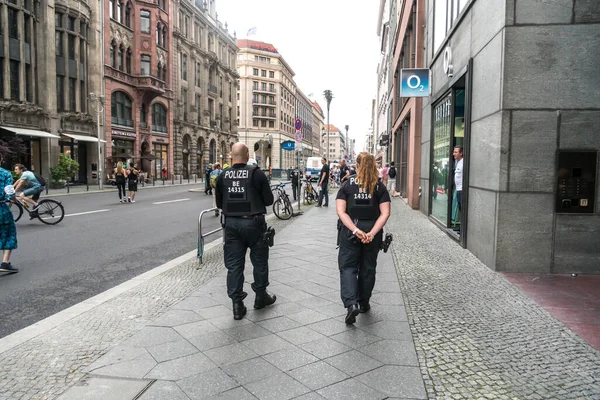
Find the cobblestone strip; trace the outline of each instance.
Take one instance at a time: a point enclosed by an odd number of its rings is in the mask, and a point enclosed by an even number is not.
[[[387,225],[394,238],[392,248],[407,311],[428,395],[432,399],[600,399],[600,353],[586,343],[510,283],[501,275],[490,270],[469,252],[463,249],[429,221],[425,216],[399,202],[394,202],[392,216]]]
[[[54,399],[79,380],[85,375],[82,370],[117,345],[166,311],[169,307],[186,297],[224,268],[222,246],[217,246],[207,251],[201,265],[194,259],[184,263],[85,313],[59,326],[0,355],[0,400]],[[272,219],[268,222],[278,232],[294,222],[295,218],[285,221]]]

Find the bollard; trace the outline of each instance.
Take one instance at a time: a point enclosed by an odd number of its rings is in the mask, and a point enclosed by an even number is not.
[[[155,185],[155,177],[152,177],[152,183],[154,187]]]
[[[89,191],[89,184],[86,180],[86,191]]]
[[[172,175],[172,185],[174,185],[174,175]]]
[[[70,192],[69,182],[67,180],[66,184],[67,190],[68,195]]]
[[[197,175],[193,175],[195,176],[195,181],[194,179],[196,185],[197,183]]]
[[[188,174],[188,185],[190,182],[190,178]]]
[[[182,175],[180,175],[180,180],[179,184],[182,184]]]

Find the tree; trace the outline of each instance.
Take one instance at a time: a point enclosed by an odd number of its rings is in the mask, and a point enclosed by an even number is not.
[[[10,159],[12,155],[24,154],[28,153],[28,148],[25,143],[20,137],[14,136],[4,136],[0,138],[0,157],[3,159]]]
[[[65,154],[60,154],[59,159],[58,165],[54,168],[50,168],[52,183],[58,183],[61,181],[65,181],[71,178],[78,172],[79,168],[79,163],[67,155]]]

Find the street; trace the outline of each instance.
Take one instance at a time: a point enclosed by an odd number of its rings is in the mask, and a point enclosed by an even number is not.
[[[117,192],[88,194],[54,197],[65,206],[65,219],[56,226],[45,226],[38,219],[30,220],[26,214],[17,223],[19,248],[11,256],[12,264],[20,270],[18,274],[0,276],[0,338],[5,336],[117,285],[196,248],[197,238],[197,222],[200,211],[212,207],[212,197],[200,192],[188,192],[197,185],[140,190],[137,194],[136,203],[119,204]],[[207,213],[205,226],[208,231],[217,228],[219,219]],[[217,238],[220,232],[206,238],[207,243]]]

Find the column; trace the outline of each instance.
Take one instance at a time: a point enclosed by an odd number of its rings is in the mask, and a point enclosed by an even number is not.
[[[0,5],[2,12],[2,22],[2,33],[4,40],[2,45],[4,49],[3,53],[4,53],[3,65],[1,67],[3,70],[3,93],[0,94],[0,98],[10,98],[10,85],[9,62],[9,49],[8,26],[8,8],[5,2]]]

